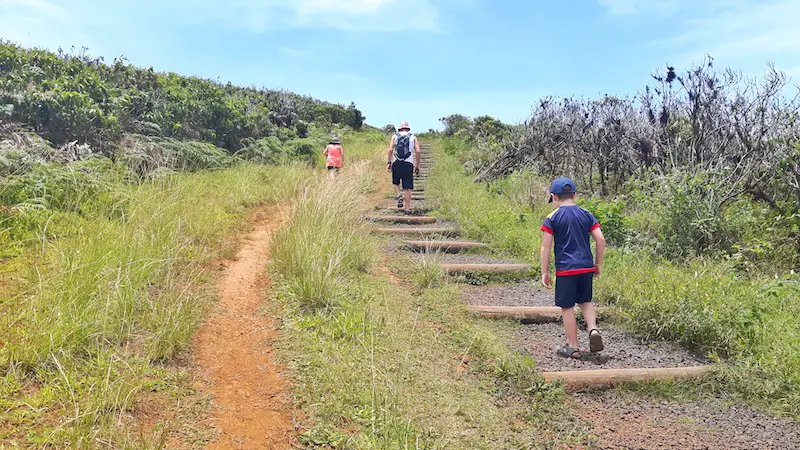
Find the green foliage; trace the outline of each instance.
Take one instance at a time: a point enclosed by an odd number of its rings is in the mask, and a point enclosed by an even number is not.
[[[118,161],[140,175],[148,175],[160,170],[191,171],[229,167],[235,161],[223,150],[208,143],[138,135],[126,135],[116,156]]]
[[[796,279],[778,280],[748,280],[737,277],[731,269],[718,262],[711,263],[697,262],[685,268],[663,262],[657,263],[639,254],[621,255],[612,252],[606,262],[605,279],[598,283],[597,297],[614,307],[622,314],[627,325],[645,338],[674,340],[690,348],[731,358],[735,368],[727,377],[740,380],[735,387],[745,399],[759,403],[771,400],[773,407],[797,415],[800,396],[800,357],[790,349],[800,346],[797,311],[800,306],[800,294]]]
[[[366,118],[362,114],[356,107],[355,103],[351,103],[345,111],[345,115],[344,124],[357,131],[361,129],[363,125]]]
[[[582,204],[596,214],[610,239],[618,239],[626,245],[608,250],[602,277],[596,283],[596,299],[615,311],[614,318],[646,339],[668,339],[703,353],[728,358],[729,368],[721,372],[716,384],[720,390],[738,395],[742,400],[794,415],[800,414],[800,358],[795,350],[800,344],[798,321],[800,294],[797,276],[785,264],[796,264],[795,217],[781,215],[767,206],[744,198],[715,210],[709,207],[720,188],[699,176],[674,178],[668,183],[638,184],[626,198],[627,202],[589,199]],[[440,151],[430,184],[431,193],[442,201],[438,216],[459,221],[467,236],[503,249],[511,258],[538,263],[541,221],[550,210],[546,202],[546,180],[536,180],[534,172],[520,172],[484,185],[473,182],[455,160]],[[682,252],[679,260],[666,260],[662,249],[667,246]],[[729,235],[714,237],[712,230]]]
[[[98,158],[64,165],[44,164],[37,165],[26,173],[5,178],[0,183],[0,204],[13,205],[23,208],[35,207],[45,209],[79,212],[93,209],[95,205],[108,202],[112,184],[120,184],[125,178],[125,169],[105,158]]]
[[[469,239],[476,239],[490,244],[495,249],[502,253],[514,256],[528,262],[538,261],[538,249],[541,242],[541,234],[539,226],[549,210],[545,204],[540,206],[533,216],[530,210],[514,211],[505,204],[495,201],[496,196],[494,191],[497,187],[488,186],[489,190],[475,183],[466,175],[463,167],[453,158],[439,158],[432,170],[428,188],[431,196],[439,200],[437,211],[439,217],[456,221],[463,236]]]
[[[289,155],[285,149],[283,143],[276,136],[272,136],[258,140],[246,146],[235,155],[245,159],[267,164],[275,164],[288,161]]]
[[[481,116],[474,119],[473,122],[472,131],[473,135],[478,136],[484,139],[492,139],[496,141],[501,141],[509,137],[510,137],[510,128],[500,121],[490,116]]]
[[[626,205],[624,201],[607,201],[597,198],[581,198],[578,202],[579,205],[592,213],[598,220],[601,225],[604,236],[607,242],[612,245],[621,246],[625,243],[629,232],[627,218],[623,215]]]
[[[146,385],[161,382],[171,395],[179,395],[173,382],[158,373],[157,362],[172,357],[187,346],[213,296],[208,287],[210,260],[222,257],[224,239],[242,226],[246,207],[259,202],[273,202],[296,194],[312,174],[301,166],[269,167],[244,164],[228,169],[163,177],[137,185],[126,182],[124,168],[105,159],[94,159],[61,166],[37,166],[31,172],[13,178],[2,194],[19,205],[3,211],[2,219],[12,218],[11,229],[29,227],[36,242],[27,243],[12,235],[12,244],[37,247],[21,256],[30,272],[21,272],[23,296],[8,298],[0,294],[1,321],[0,378],[0,421],[8,425],[0,433],[10,433],[22,447],[79,447],[100,438],[114,446],[126,448],[127,423],[118,418],[132,409]],[[5,252],[8,221],[0,225],[0,243]],[[139,445],[151,445],[140,436]],[[37,208],[21,207],[36,202]]]
[[[369,268],[375,259],[367,238],[361,233],[354,233],[354,224],[361,211],[370,186],[364,163],[352,166],[337,179],[324,178],[305,190],[292,217],[287,225],[277,232],[273,252],[275,270],[286,279],[285,293],[303,307],[311,310],[331,308],[339,305],[344,292],[343,288],[348,278]]]
[[[291,136],[281,137],[283,141],[296,137],[295,130],[303,137],[307,134],[306,124],[346,125],[359,130],[365,119],[353,103],[347,108],[286,92],[243,88],[194,77],[186,77],[171,73],[157,73],[150,69],[135,68],[121,58],[106,66],[102,58],[93,59],[84,54],[73,56],[60,51],[56,54],[36,49],[27,49],[0,41],[0,113],[3,119],[22,123],[57,145],[75,141],[109,149],[121,138],[124,132],[202,141],[227,149],[231,153],[239,150],[243,139],[259,139],[291,129]]]
[[[472,126],[472,122],[469,117],[459,114],[454,114],[439,119],[444,127],[444,134],[448,136],[454,136],[460,132],[470,130]]]
[[[431,255],[424,255],[420,261],[415,272],[416,282],[419,288],[424,289],[434,288],[440,286],[444,279],[446,274],[436,257]]]

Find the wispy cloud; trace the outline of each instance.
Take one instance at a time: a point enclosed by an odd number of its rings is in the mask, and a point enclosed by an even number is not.
[[[307,55],[307,51],[289,47],[280,47],[278,50],[282,53],[292,56],[297,57],[302,57]]]
[[[649,42],[649,46],[662,52],[674,55],[673,63],[680,64],[695,61],[707,54],[727,64],[742,65],[753,64],[763,69],[767,63],[791,53],[800,53],[800,35],[797,31],[800,21],[800,0],[709,0],[702,2],[691,0],[598,0],[599,4],[607,9],[609,14],[619,16],[632,16],[630,20],[637,20],[656,11],[662,13],[669,22],[663,28],[672,30],[668,37]]]
[[[440,31],[440,16],[439,7],[430,0],[234,0],[226,5],[225,10],[220,10],[217,2],[210,0],[191,1],[183,0],[173,0],[186,5],[186,11],[202,20],[218,20],[222,18],[231,26],[243,28],[255,33],[259,33],[275,29],[300,28],[317,29],[331,29],[358,32],[434,31]]]
[[[680,0],[598,0],[599,5],[606,8],[610,14],[619,16],[632,15],[646,13],[658,13],[664,15],[670,15],[676,13],[682,8],[684,1]]]
[[[36,35],[43,35],[38,41],[59,36],[61,41],[76,42],[77,36],[86,37],[80,31],[81,23],[95,26],[114,23],[146,22],[156,14],[160,17],[174,17],[174,23],[184,22],[219,26],[258,34],[272,30],[305,29],[335,30],[354,32],[438,32],[442,30],[440,8],[459,4],[456,0],[231,0],[223,4],[216,0],[139,0],[135,7],[125,0],[106,0],[95,4],[74,0],[0,0],[0,37],[28,42]],[[467,0],[468,6],[476,0]]]

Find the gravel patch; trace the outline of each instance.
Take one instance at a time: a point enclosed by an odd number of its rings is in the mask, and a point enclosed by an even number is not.
[[[579,394],[575,396],[577,413],[589,423],[598,439],[596,446],[603,449],[658,449],[671,448],[694,449],[800,449],[800,423],[794,420],[769,417],[746,406],[728,404],[718,401],[705,400],[685,403],[666,401],[654,401],[620,396],[613,391],[600,394]]]
[[[529,280],[513,284],[503,285],[471,286],[465,287],[462,292],[462,297],[465,303],[469,305],[485,305],[509,307],[527,307],[554,306],[555,301],[553,292],[542,288],[539,282],[534,280]]]
[[[441,264],[513,264],[517,262],[496,258],[485,255],[472,253],[452,254],[439,253],[435,254],[413,253],[408,251],[408,255],[411,260],[420,261],[426,258],[430,260],[432,258]],[[394,249],[397,251],[403,251],[399,249]]]
[[[600,325],[605,347],[603,352],[595,354],[588,354],[588,334],[582,329],[579,333],[580,348],[586,353],[583,360],[568,359],[557,355],[556,351],[566,342],[562,323],[523,325],[515,336],[512,347],[533,357],[539,370],[546,371],[590,370],[597,369],[685,367],[706,364],[706,360],[689,352],[675,344],[667,342],[645,342],[636,336],[618,328]]]
[[[593,355],[588,353],[588,337],[584,329],[580,333],[581,347],[587,354],[583,360],[568,359],[558,356],[555,351],[566,342],[562,323],[551,323],[524,325],[516,332],[511,346],[518,351],[532,356],[537,363],[537,367],[543,371],[557,371],[626,368],[683,367],[708,363],[705,359],[695,355],[675,344],[667,342],[644,342],[635,335],[605,323],[600,323],[606,348],[603,352]],[[554,292],[541,288],[535,280],[531,280],[512,284],[464,287],[462,300],[467,304],[515,307],[554,306]]]

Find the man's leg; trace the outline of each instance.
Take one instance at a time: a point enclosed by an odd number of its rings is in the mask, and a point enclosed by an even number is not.
[[[396,197],[399,197],[401,194],[401,190],[399,185],[397,184],[393,184],[393,187],[395,191]]]
[[[404,193],[405,195],[404,211],[408,211],[411,205],[412,191],[411,189],[406,189]]]

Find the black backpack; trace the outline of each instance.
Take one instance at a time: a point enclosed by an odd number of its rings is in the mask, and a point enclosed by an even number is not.
[[[412,153],[411,144],[411,133],[407,133],[406,135],[401,135],[399,132],[396,136],[394,153],[397,160],[404,161],[410,157]]]

